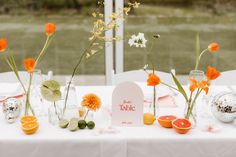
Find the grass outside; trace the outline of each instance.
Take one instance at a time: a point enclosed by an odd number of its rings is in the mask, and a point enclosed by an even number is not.
[[[220,52],[214,55],[209,53],[205,55],[201,63],[201,68],[205,68],[208,65],[212,65],[222,71],[227,70],[236,69],[236,64],[234,64],[236,57],[235,51],[236,47],[236,13],[225,14],[221,16],[213,16],[209,11],[202,12],[181,8],[149,6],[143,6],[132,15],[128,17],[125,27],[126,36],[125,45],[125,70],[141,69],[146,62],[145,51],[141,49],[130,48],[127,43],[127,39],[133,34],[140,32],[144,32],[150,44],[150,38],[157,33],[162,36],[154,45],[152,56],[157,66],[157,70],[168,71],[172,68],[175,68],[179,74],[187,74],[190,70],[194,68],[195,60],[195,37],[197,32],[200,32],[201,42],[201,47],[206,48],[209,43],[215,41],[221,44]],[[68,16],[61,14],[60,15],[38,16],[32,16],[28,15],[20,16],[0,16],[0,37],[4,37],[8,38],[9,45],[10,49],[14,54],[18,65],[22,65],[22,62],[25,57],[34,57],[40,50],[44,42],[45,36],[43,32],[44,24],[49,21],[56,23],[58,26],[58,30],[45,58],[40,65],[41,71],[53,70],[55,74],[70,74],[72,69],[81,53],[88,43],[89,32],[92,26],[92,20],[89,16],[73,15]],[[98,54],[93,58],[83,63],[80,69],[79,73],[84,74],[104,74],[105,69],[104,60],[104,52]],[[9,70],[1,55],[0,60],[0,72]]]

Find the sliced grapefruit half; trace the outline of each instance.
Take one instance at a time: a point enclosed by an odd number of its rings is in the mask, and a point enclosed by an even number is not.
[[[178,117],[171,115],[167,115],[165,116],[160,116],[158,119],[158,123],[163,127],[168,128],[172,128],[172,121],[176,119]]]
[[[183,119],[179,118],[177,119],[176,119],[172,121],[172,125],[173,127],[176,131],[177,132],[181,134],[185,134],[191,129],[191,125],[192,126],[190,121],[186,119]]]

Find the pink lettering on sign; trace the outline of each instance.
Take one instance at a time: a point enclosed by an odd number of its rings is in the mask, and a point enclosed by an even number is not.
[[[130,112],[135,111],[135,105],[131,103],[133,102],[125,100],[124,100],[122,104],[118,105],[120,106],[120,110],[123,111],[127,111],[129,112],[132,111]]]

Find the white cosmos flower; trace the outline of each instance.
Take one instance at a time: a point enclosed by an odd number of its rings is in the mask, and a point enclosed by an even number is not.
[[[140,33],[136,36],[137,35],[132,35],[128,42],[128,43],[130,46],[130,47],[134,46],[138,48],[140,47],[141,48],[145,48],[146,46],[147,40],[145,38],[144,33]]]

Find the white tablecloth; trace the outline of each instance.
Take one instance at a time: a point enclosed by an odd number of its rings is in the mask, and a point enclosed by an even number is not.
[[[48,123],[47,117],[43,117],[39,118],[40,128],[36,134],[28,136],[23,133],[20,127],[20,123],[8,124],[5,122],[3,114],[0,115],[0,157],[73,157],[77,156],[96,157],[139,157],[143,156],[156,157],[229,157],[234,157],[236,154],[236,127],[231,124],[226,124],[220,123],[213,118],[199,118],[197,127],[193,129],[186,135],[181,135],[177,133],[172,129],[161,128],[157,122],[152,126],[134,127],[115,127],[116,133],[109,133],[99,134],[100,130],[109,126],[109,114],[102,108],[95,116],[96,128],[93,130],[79,130],[76,132],[71,132],[66,129],[61,129]],[[80,102],[83,95],[89,93],[96,93],[102,100],[104,108],[108,108],[111,104],[111,97],[114,87],[108,86],[96,86],[91,87],[77,87],[78,98]],[[178,116],[182,116],[184,105],[184,99],[179,95],[175,97],[179,108],[160,108],[160,114],[173,114]],[[208,123],[208,122],[215,123],[220,127],[220,131],[213,133],[203,131],[204,125]],[[218,91],[229,90],[225,87],[221,86],[210,89],[213,91]],[[204,102],[198,102],[198,107],[204,109]],[[144,93],[148,91],[144,89]]]

